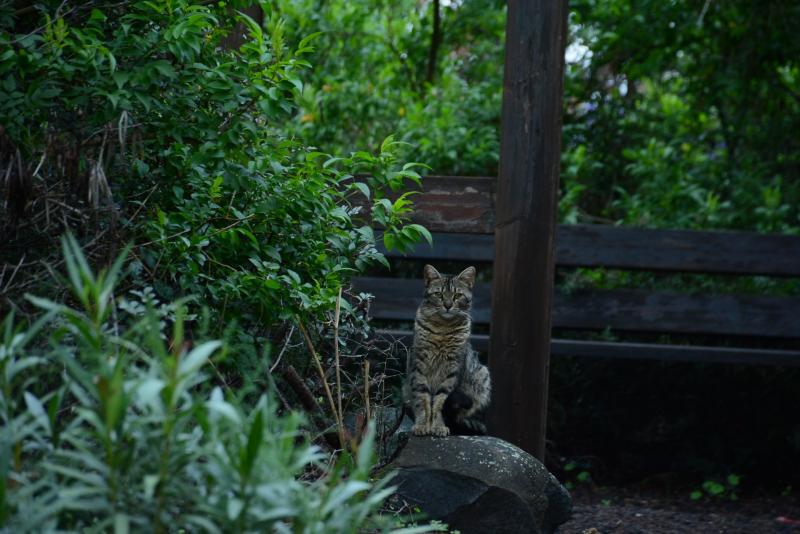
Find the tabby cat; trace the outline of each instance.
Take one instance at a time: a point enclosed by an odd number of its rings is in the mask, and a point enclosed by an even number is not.
[[[415,420],[412,432],[416,435],[446,436],[451,433],[470,434],[485,434],[486,428],[480,417],[489,403],[491,386],[488,368],[481,364],[469,341],[471,330],[470,310],[476,273],[475,267],[469,267],[456,276],[442,275],[433,266],[425,265],[424,270],[425,291],[423,300],[417,311],[415,321],[413,349],[408,361],[406,382],[404,388],[405,401],[411,405]]]

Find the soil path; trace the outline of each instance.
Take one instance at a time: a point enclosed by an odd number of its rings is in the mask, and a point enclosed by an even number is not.
[[[606,489],[574,494],[574,511],[572,519],[559,529],[559,534],[679,534],[687,533],[764,534],[800,534],[800,503],[796,497],[786,496],[741,498],[734,502],[694,502],[684,496],[645,495]]]

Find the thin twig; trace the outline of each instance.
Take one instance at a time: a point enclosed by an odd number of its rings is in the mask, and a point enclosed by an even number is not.
[[[369,390],[370,382],[369,377],[370,363],[368,359],[365,359],[363,368],[364,376],[364,387],[365,409],[365,421],[364,426],[368,425],[371,419],[371,415],[370,394]]]
[[[274,387],[275,392],[277,396],[284,408],[287,412],[291,412],[292,408],[288,401],[280,390],[281,389],[276,386],[277,387]]]
[[[68,205],[60,201],[53,198],[49,198],[48,202],[51,202],[59,206],[68,211],[70,211],[76,214],[81,218],[88,218],[88,215],[83,211],[77,208]]]
[[[26,257],[24,253],[23,255],[12,273],[10,278],[9,279],[2,292],[3,292],[7,291],[14,279],[16,274],[23,262]]]
[[[192,228],[187,228],[182,231],[169,236],[164,237],[144,243],[136,246],[137,248],[141,248],[150,245],[160,242],[173,239],[189,232],[193,230]]]
[[[701,27],[703,25],[703,21],[711,2],[711,0],[706,0],[699,16],[696,23],[697,27]]]
[[[269,370],[270,374],[273,373],[279,364],[284,354],[288,348],[294,331],[294,325],[292,325],[287,335],[286,335],[284,344],[276,360]]]
[[[306,329],[297,316],[297,324],[305,339],[308,349],[311,354],[314,361],[321,380],[332,411],[336,419],[337,429],[341,445],[344,446],[344,432],[341,414],[337,410],[330,388],[326,380],[324,371],[319,357],[313,345]]]
[[[338,293],[334,315],[334,347],[335,359],[336,381],[336,388],[338,411],[338,421],[341,428],[343,415],[342,406],[341,370],[340,363],[339,338],[339,329],[340,311],[342,290],[340,286]]]
[[[207,237],[212,237],[220,233],[230,229],[256,216],[256,214],[251,214],[243,218],[239,219],[225,227],[217,230],[207,235]]]
[[[31,175],[33,177],[35,177],[38,173],[42,166],[45,160],[47,154],[47,150],[44,150],[41,158],[35,169]]]
[[[322,415],[319,407],[313,395],[292,365],[288,365],[283,370],[282,374],[287,383],[292,389],[302,405],[309,412],[311,421],[315,422],[313,415]],[[339,439],[339,435],[328,432],[321,425],[317,424],[318,429],[322,434],[329,446],[334,450],[343,448],[343,443]]]
[[[223,386],[231,396],[235,396],[229,385],[222,375],[218,368],[209,357],[208,362],[214,371],[219,380],[221,381]]]
[[[138,207],[137,209],[129,219],[129,220],[133,221],[142,209],[143,209],[150,197],[157,188],[159,184],[155,184],[150,190],[144,200]]]

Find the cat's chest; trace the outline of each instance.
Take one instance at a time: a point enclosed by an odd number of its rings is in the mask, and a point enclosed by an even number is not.
[[[445,362],[444,361],[454,362],[463,360],[465,352],[467,339],[464,335],[432,334],[428,332],[418,330],[415,334],[415,348],[419,357],[428,360]]]

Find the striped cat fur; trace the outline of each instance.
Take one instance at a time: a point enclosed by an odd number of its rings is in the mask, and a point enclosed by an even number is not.
[[[423,300],[417,311],[415,320],[413,348],[408,360],[404,396],[406,403],[411,406],[415,421],[411,432],[416,435],[446,436],[450,434],[485,434],[486,430],[482,417],[490,399],[491,386],[488,368],[481,364],[470,344],[472,291],[475,281],[476,271],[474,267],[469,267],[456,276],[440,274],[434,267],[427,264],[424,268],[425,291]]]

